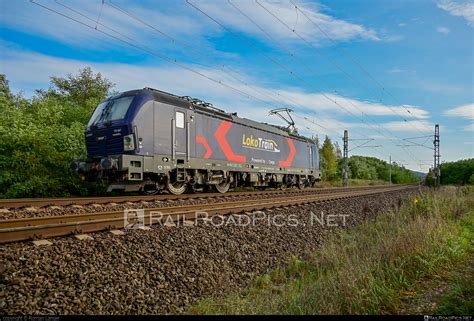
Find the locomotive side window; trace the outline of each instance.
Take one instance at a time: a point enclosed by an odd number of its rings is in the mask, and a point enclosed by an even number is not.
[[[182,112],[178,112],[177,110],[176,115],[176,127],[179,128],[184,128],[185,126],[185,120],[184,113]]]

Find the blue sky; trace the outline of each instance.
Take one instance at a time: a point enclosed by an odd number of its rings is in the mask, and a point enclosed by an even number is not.
[[[369,0],[314,1],[302,0],[237,0],[147,1],[97,0],[91,1],[36,0],[32,1],[0,1],[0,72],[6,74],[14,91],[32,97],[35,89],[48,87],[49,77],[73,73],[88,65],[114,82],[118,91],[149,86],[181,95],[189,95],[206,100],[227,111],[237,111],[241,116],[267,122],[280,123],[278,119],[268,116],[268,110],[279,107],[292,107],[299,132],[308,135],[329,136],[341,144],[342,131],[348,128],[350,137],[356,139],[375,139],[367,145],[382,147],[354,149],[351,154],[375,156],[387,160],[389,156],[411,169],[426,171],[432,162],[432,150],[421,147],[402,147],[404,138],[432,135],[436,122],[441,126],[441,155],[444,162],[474,156],[474,2],[459,0],[413,0],[409,1]],[[413,141],[432,147],[431,138],[427,137]],[[364,141],[352,141],[350,146],[354,147]]]

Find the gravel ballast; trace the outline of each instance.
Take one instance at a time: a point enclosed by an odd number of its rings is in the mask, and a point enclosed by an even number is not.
[[[316,250],[333,227],[320,225],[314,217],[321,218],[332,214],[331,223],[341,225],[344,219],[347,227],[401,205],[404,199],[416,193],[417,189],[384,193],[342,200],[276,209],[251,215],[257,223],[244,226],[233,224],[240,216],[233,216],[233,221],[224,222],[217,218],[210,222],[202,221],[192,226],[154,226],[149,230],[129,230],[119,237],[108,232],[92,233],[93,240],[81,241],[72,236],[52,239],[52,245],[38,247],[29,242],[7,244],[1,247],[0,311],[4,314],[149,314],[182,312],[190,305],[205,297],[223,295],[247,285],[255,277],[285,264],[293,254],[304,258]],[[268,220],[276,222],[280,226],[268,224]],[[310,212],[314,213],[312,225]],[[243,217],[239,218],[244,222],[249,222]]]

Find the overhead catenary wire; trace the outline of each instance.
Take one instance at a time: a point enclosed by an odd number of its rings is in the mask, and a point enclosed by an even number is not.
[[[243,16],[248,20],[256,27],[271,41],[276,43],[282,50],[286,54],[296,60],[306,68],[312,72],[314,78],[320,77],[315,70],[295,53],[287,49],[287,47],[274,37],[262,27],[253,19],[230,0],[227,0],[230,5]],[[338,92],[336,91],[337,94],[343,96]]]
[[[147,26],[157,32],[161,35],[169,39],[174,43],[179,44],[184,47],[189,48],[192,50],[197,50],[191,46],[184,42],[180,41],[166,33],[161,30],[155,26],[150,24],[116,4],[115,4],[110,0],[105,4],[107,4],[131,18]],[[248,87],[252,90],[262,95],[262,92],[251,86],[249,84],[228,72],[226,72],[227,75]],[[264,89],[269,91],[299,106],[303,109],[307,110],[307,108],[303,106],[299,103],[294,100],[283,95],[271,89]],[[332,131],[325,127],[320,124],[316,124],[317,126],[326,130]],[[264,92],[263,95],[267,96],[274,100],[274,98]],[[230,68],[223,64],[221,69],[227,68],[230,69]],[[202,55],[202,51],[199,51],[199,54]],[[280,106],[272,105],[278,107]],[[310,111],[313,113],[315,111]]]
[[[189,0],[185,0],[189,5],[207,17],[218,25],[223,29],[230,33],[253,48],[257,49],[263,56],[283,69],[293,76],[306,84],[308,83],[295,72],[268,55],[262,49],[255,45],[250,41],[238,34],[232,31],[232,30],[221,23],[209,14]],[[355,115],[349,110],[340,104],[334,99],[331,99],[326,93],[321,93],[321,95],[349,113],[353,116],[358,118],[382,135],[392,140],[394,140],[385,135],[385,134],[368,123],[362,118]],[[407,150],[403,149],[414,161],[416,163],[417,161],[413,155]],[[350,103],[362,113],[365,114],[359,109],[351,101],[347,101]],[[292,27],[286,26],[290,29]],[[258,0],[255,1],[258,3]],[[278,17],[275,18],[279,19]],[[399,140],[401,139],[397,138]]]
[[[136,49],[143,51],[151,55],[175,65],[197,75],[207,79],[215,83],[225,87],[249,99],[254,99],[266,103],[266,102],[250,94],[240,90],[239,89],[227,84],[220,80],[218,80],[201,72],[179,62],[177,59],[171,58],[165,55],[157,53],[151,49],[143,45],[138,45],[134,42],[125,40],[117,36],[113,35],[81,21],[67,15],[37,2],[33,0],[30,0],[32,3],[52,12],[82,25],[96,31],[135,48]],[[108,27],[109,30],[114,30],[114,33],[119,34],[120,36],[130,40],[132,39],[126,36],[112,28]],[[100,22],[99,25],[103,25]]]
[[[315,50],[317,54],[326,60],[344,74],[350,79],[352,80],[361,87],[367,88],[370,92],[370,88],[369,88],[361,82],[356,79],[350,74],[341,67],[332,59],[328,55],[324,54],[308,40],[299,34],[296,30],[292,28],[269,9],[263,5],[257,0],[254,1],[269,14],[281,24],[286,27],[289,31],[293,32],[295,35],[306,43],[306,45]],[[369,119],[372,119],[356,106],[352,101],[347,99],[344,97],[352,106],[360,111],[364,115]],[[390,109],[396,113],[391,106],[387,105]],[[343,95],[336,91],[335,91],[338,95],[343,96]],[[406,122],[408,120],[402,119]],[[391,135],[395,136],[392,132]],[[381,126],[377,124],[379,127]],[[385,130],[389,130],[385,128]]]
[[[343,69],[328,56],[320,52],[320,50],[314,46],[311,42],[306,39],[293,29],[270,10],[263,5],[257,0],[254,1],[261,7],[269,14],[289,30],[292,32],[302,40],[310,47],[316,50],[319,55],[328,61],[352,80],[360,86],[366,88],[370,91],[368,87],[359,81],[358,81],[350,74]],[[345,98],[347,102],[357,109],[364,115],[369,119],[373,119],[367,115],[354,104],[351,100],[347,99],[341,94],[335,91],[339,95]],[[385,130],[395,137],[399,140],[402,140],[386,128],[382,127],[374,121],[373,121],[376,125]],[[404,150],[406,153],[410,153],[410,157],[415,161],[415,157],[408,151]],[[386,105],[399,116],[393,109],[390,105]],[[408,120],[402,119],[406,122]],[[414,128],[418,130],[415,125]]]
[[[228,32],[259,51],[262,55],[275,64],[279,66],[300,81],[307,85],[313,86],[310,84],[291,69],[277,61],[273,58],[267,54],[260,48],[252,43],[252,42],[237,34],[221,23],[214,18],[203,10],[194,4],[189,0],[185,0],[189,5],[204,15],[217,24],[222,28]],[[321,95],[331,102],[335,104],[353,116],[360,119],[361,121],[365,123],[370,127],[371,127],[382,135],[386,136],[385,134],[374,128],[363,119],[359,117],[346,108],[340,104],[334,99],[330,97],[325,93],[321,91]],[[360,109],[358,110],[364,114]],[[341,96],[343,98],[347,101],[348,100]]]
[[[379,81],[360,63],[344,48],[342,48],[344,55],[350,59],[355,65],[381,88],[383,92],[389,95],[396,103],[402,107],[413,117],[415,117],[410,110],[405,105],[401,103],[399,99],[394,96],[391,92],[387,90],[385,86]],[[323,28],[306,14],[293,0],[289,1],[295,6],[296,10],[301,12],[307,19],[309,21],[318,28],[323,35],[334,43],[337,42],[326,32],[325,32]],[[407,121],[403,116],[399,115],[404,121]],[[389,106],[395,113],[397,112]]]
[[[141,23],[150,28],[164,37],[170,40],[174,43],[191,50],[196,52],[200,55],[204,55],[209,56],[209,55],[202,51],[197,49],[193,46],[179,40],[142,19],[116,4],[109,0],[106,4],[119,11],[129,17]],[[247,82],[232,74],[234,71],[230,68],[224,64],[219,66],[224,73],[232,78],[237,81],[241,83],[253,91],[258,93],[262,96],[262,91],[258,90],[253,86],[250,86]],[[299,103],[294,100],[283,95],[271,89],[267,88],[265,89],[284,99],[291,102],[296,105],[301,107],[303,109],[307,109]],[[275,101],[275,98],[271,96],[264,92],[263,95]],[[330,130],[318,123],[317,126],[326,130]],[[275,105],[271,104],[276,107],[281,107],[276,105]],[[225,70],[229,68],[229,72]]]
[[[196,74],[236,92],[242,95],[248,99],[256,100],[267,105],[271,105],[268,102],[227,84],[221,80],[217,80],[212,77],[208,76],[201,72],[180,63],[176,59],[170,58],[164,55],[158,54],[149,48],[143,45],[141,46],[136,44],[133,39],[104,24],[97,21],[73,8],[62,3],[57,0],[55,0],[56,3],[86,19],[118,35],[117,37],[96,27],[83,22],[58,11],[32,0],[30,0],[32,3],[52,12],[103,34],[121,42],[159,58],[167,61],[180,67]],[[319,125],[322,128],[329,130],[325,126]],[[276,104],[272,106],[279,107]],[[123,38],[128,40],[121,39]]]
[[[327,60],[347,76],[355,82],[361,86],[365,86],[361,82],[357,81],[353,76],[348,73],[343,69],[328,56],[321,53],[319,49],[317,48],[310,42],[303,37],[293,29],[267,8],[260,3],[259,0],[255,0],[255,2],[273,17],[307,44],[310,47],[316,50],[319,55]],[[407,150],[403,148],[403,149],[416,163],[417,161],[413,155]],[[360,109],[356,106],[349,100],[346,100],[352,105],[360,111]],[[399,140],[403,140],[392,133],[391,134]],[[387,136],[379,131],[383,136],[387,137]],[[361,111],[362,114],[366,114],[364,113]],[[379,127],[381,126],[377,124]]]
[[[166,61],[191,72],[195,74],[205,78],[213,82],[223,86],[249,99],[253,99],[268,104],[267,102],[246,92],[227,84],[191,67],[187,66],[173,58],[156,52],[144,45],[138,44],[134,40],[111,28],[107,28],[107,30],[112,30],[117,36],[95,27],[84,22],[53,9],[44,5],[31,0],[32,3],[70,20],[101,33],[118,41],[126,44],[137,49],[145,52],[153,56]],[[98,21],[93,21],[100,25],[105,26],[97,20]]]
[[[267,36],[267,37],[281,46],[279,42],[267,32],[252,19],[236,6],[229,0],[228,1],[237,11],[243,15],[253,24]],[[384,129],[365,113],[356,105],[349,99],[336,90],[333,91],[341,97],[359,111],[363,115],[374,122],[378,126],[382,129]],[[292,31],[295,32],[295,30],[291,28],[275,15],[263,6],[257,1],[256,2],[276,19],[285,26]],[[306,64],[304,64],[307,68],[314,72],[310,66]],[[297,56],[291,53],[286,53],[294,58]],[[396,136],[396,135],[390,132],[390,135]],[[380,132],[383,136],[387,136]],[[389,131],[385,127],[385,130]],[[401,139],[398,136],[397,139]]]

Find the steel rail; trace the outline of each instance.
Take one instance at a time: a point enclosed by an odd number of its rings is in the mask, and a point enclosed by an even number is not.
[[[50,198],[32,198],[10,199],[0,199],[0,208],[11,209],[19,209],[27,207],[34,207],[38,208],[50,206],[62,206],[79,205],[100,204],[121,203],[130,202],[153,201],[185,200],[214,198],[219,197],[232,197],[262,195],[276,195],[298,193],[298,194],[316,192],[325,193],[329,193],[341,190],[355,190],[376,188],[373,186],[359,186],[355,187],[342,187],[320,188],[312,188],[301,190],[281,190],[259,191],[229,192],[224,194],[220,193],[203,193],[175,195],[171,194],[151,195],[117,196],[91,197]],[[382,185],[377,187],[388,187],[390,185]]]
[[[367,190],[360,190],[340,191],[328,194],[318,194],[289,197],[285,197],[262,200],[262,199],[245,200],[207,204],[188,205],[171,207],[153,208],[144,209],[144,224],[148,225],[166,222],[175,222],[183,220],[193,220],[198,219],[205,213],[209,215],[224,215],[289,206],[299,205],[311,203],[337,200],[416,188],[418,186],[392,186],[388,188],[374,188]],[[87,233],[113,229],[121,229],[125,227],[124,210],[108,212],[58,216],[52,216],[18,219],[12,219],[0,221],[0,244],[48,237],[61,236],[80,233]]]

